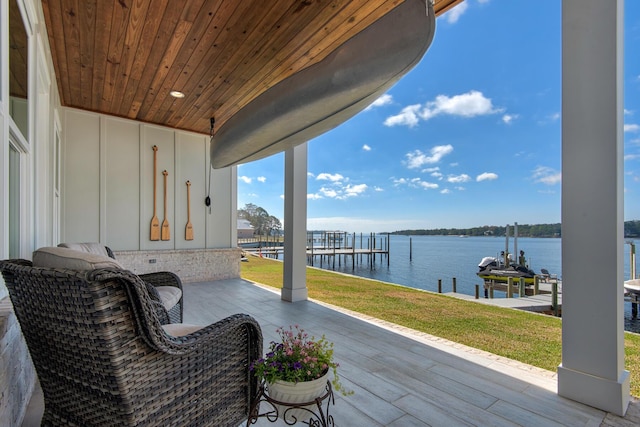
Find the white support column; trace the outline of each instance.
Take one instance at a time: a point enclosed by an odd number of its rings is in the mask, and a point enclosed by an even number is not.
[[[623,416],[630,400],[629,372],[624,370],[623,279],[623,0],[563,0],[562,9],[562,282],[563,301],[562,362],[558,369],[558,393],[563,396]]]
[[[296,147],[285,151],[285,197],[284,230],[285,235],[284,250],[284,271],[283,286],[280,299],[291,302],[306,300],[308,295],[306,284],[306,227],[307,205],[307,142]]]

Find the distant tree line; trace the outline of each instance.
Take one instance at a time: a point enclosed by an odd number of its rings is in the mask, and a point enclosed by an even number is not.
[[[400,235],[456,235],[479,236],[504,236],[506,231],[506,226],[482,226],[480,227],[469,228],[431,229],[403,230],[390,233]],[[518,224],[518,237],[538,237],[542,238],[553,237],[561,237],[561,223],[554,224],[536,224],[532,225],[526,224]],[[624,231],[625,237],[636,237],[640,236],[640,221],[634,220],[624,222]],[[510,236],[514,235],[513,225],[510,225]]]
[[[279,219],[269,214],[265,209],[250,203],[245,205],[245,207],[237,211],[237,215],[239,219],[245,219],[250,223],[254,230],[254,235],[279,235],[282,229],[282,225]]]
[[[640,221],[636,220],[632,221],[625,221],[624,226],[625,237],[636,237],[640,236]]]

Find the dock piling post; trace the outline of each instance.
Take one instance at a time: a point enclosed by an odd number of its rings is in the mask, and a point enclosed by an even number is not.
[[[475,299],[479,299],[479,285],[477,284],[475,284]]]
[[[355,270],[356,252],[356,234],[354,231],[352,241],[352,270]]]
[[[558,285],[557,281],[556,281],[552,283],[552,304],[553,312],[555,317],[558,317],[559,313],[558,302]]]
[[[453,277],[452,280],[452,285],[453,293],[456,293],[457,291],[457,281],[455,277]]]
[[[534,295],[538,295],[539,293],[539,278],[536,274],[536,276],[534,276],[534,289],[533,293]]]
[[[409,256],[411,262],[412,260],[412,239],[410,236],[409,245],[410,252]]]
[[[387,233],[387,249],[386,253],[387,257],[387,265],[389,268],[390,264],[390,235],[391,234]]]
[[[335,270],[336,251],[335,242],[335,238],[334,236],[333,245],[333,254],[332,265],[333,265],[332,269]]]
[[[507,282],[507,298],[512,298],[513,296],[513,279],[512,277],[508,277]]]
[[[438,293],[442,293],[442,279],[438,279]]]
[[[523,277],[520,277],[519,280],[519,297],[522,298],[522,297],[526,297],[525,280]]]

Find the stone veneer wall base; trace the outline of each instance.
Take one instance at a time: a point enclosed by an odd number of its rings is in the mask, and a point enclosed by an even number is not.
[[[115,258],[126,268],[137,274],[142,274],[161,271],[169,271],[177,274],[184,283],[220,280],[240,277],[241,248],[222,248],[217,249],[171,250],[145,251],[114,251]]]
[[[36,376],[35,370],[32,362],[18,322],[8,296],[0,300],[0,426],[20,426],[25,416],[27,407],[35,386]]]

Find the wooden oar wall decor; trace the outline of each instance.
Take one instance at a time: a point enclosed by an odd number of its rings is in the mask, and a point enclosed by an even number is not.
[[[164,169],[162,173],[163,177],[164,217],[162,224],[160,225],[157,213],[157,155],[158,149],[157,145],[153,145],[152,149],[154,154],[153,161],[153,216],[151,220],[150,235],[150,241],[156,241],[161,240],[166,241],[170,240],[170,228],[167,211],[168,197],[167,193],[168,185],[167,181],[168,175],[168,171]],[[188,179],[186,182],[187,190],[187,223],[185,227],[185,240],[189,241],[194,239],[193,227],[190,214],[190,191],[191,183]]]
[[[162,223],[161,234],[161,240],[165,241],[166,240],[170,240],[170,230],[169,223],[167,217],[167,179],[168,173],[165,169],[163,172],[164,180],[164,219]]]
[[[188,220],[185,229],[185,240],[192,240],[194,239],[193,228],[190,218],[190,188],[191,184],[189,180],[186,181],[187,191],[187,206]]]
[[[155,144],[152,148],[154,153],[153,162],[153,216],[151,220],[150,231],[150,241],[156,241],[160,240],[160,225],[159,220],[156,213],[157,197],[156,198],[157,190],[157,154],[158,148]]]

